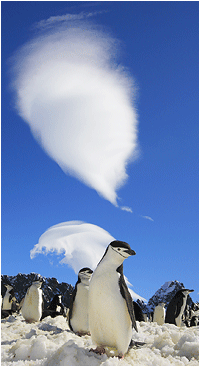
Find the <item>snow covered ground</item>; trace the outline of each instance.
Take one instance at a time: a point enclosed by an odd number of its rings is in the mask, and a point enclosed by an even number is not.
[[[160,326],[155,323],[137,322],[138,328],[138,333],[133,331],[133,339],[139,341],[146,342],[144,346],[138,348],[134,347],[126,354],[124,359],[120,360],[116,357],[100,356],[88,351],[91,347],[95,348],[90,336],[80,337],[72,333],[69,329],[67,321],[61,315],[53,319],[48,317],[39,322],[31,324],[26,323],[21,315],[11,316],[2,320],[1,329],[1,365],[7,366],[12,365],[35,365],[60,366],[58,365],[73,366],[99,366],[120,365],[125,366],[138,365],[159,366],[164,365],[181,366],[185,365],[190,366],[199,366],[199,327],[183,327],[179,328],[174,325],[166,324]]]

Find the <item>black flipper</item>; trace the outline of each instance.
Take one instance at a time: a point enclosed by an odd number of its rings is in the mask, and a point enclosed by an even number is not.
[[[72,294],[69,307],[68,321],[70,329],[73,331],[73,329],[71,323],[71,319],[73,311],[73,305],[76,295],[77,291],[77,287],[78,283],[82,282],[81,281],[79,278],[75,285],[75,287]]]
[[[125,281],[123,274],[123,264],[121,264],[120,267],[117,268],[117,272],[120,273],[119,284],[120,288],[120,292],[123,298],[125,299],[130,317],[132,322],[132,326],[138,333],[136,322],[134,311],[133,302],[132,298]]]

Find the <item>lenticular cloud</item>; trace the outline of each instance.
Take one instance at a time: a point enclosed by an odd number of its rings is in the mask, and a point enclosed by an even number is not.
[[[29,125],[33,135],[49,156],[61,167],[64,172],[77,178],[96,191],[102,196],[113,204],[117,206],[117,191],[125,182],[127,178],[126,167],[129,161],[135,157],[137,152],[137,118],[133,103],[134,88],[133,82],[121,66],[114,62],[116,41],[92,26],[84,27],[82,23],[76,22],[71,28],[66,24],[61,27],[55,26],[54,30],[42,33],[24,46],[15,56],[13,70],[14,74],[13,85],[16,95],[16,106],[19,114]]]
[[[106,231],[100,227],[92,224],[79,221],[69,221],[52,226],[47,231],[43,233],[38,242],[31,251],[30,254],[31,260],[38,254],[44,254],[46,255],[51,252],[54,252],[58,254],[64,254],[64,256],[60,263],[69,265],[77,273],[82,267],[88,267],[94,270],[103,255],[106,247],[115,239]]]

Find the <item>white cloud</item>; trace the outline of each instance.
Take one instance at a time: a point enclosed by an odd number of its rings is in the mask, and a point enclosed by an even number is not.
[[[64,255],[60,263],[62,264],[66,264],[72,268],[77,273],[83,267],[88,267],[94,270],[103,255],[106,248],[114,239],[109,233],[100,227],[92,224],[79,221],[70,221],[55,225],[51,227],[41,235],[38,242],[30,252],[30,256],[32,260],[37,254],[46,254],[54,252],[58,255]]]
[[[142,218],[147,219],[151,221],[154,221],[151,217],[147,216],[143,216],[141,215]]]
[[[78,14],[71,14],[69,13],[64,15],[58,16],[51,16],[50,18],[43,20],[40,21],[34,24],[33,28],[43,29],[51,27],[53,27],[57,24],[61,22],[73,22],[78,20],[86,19],[103,13],[105,11],[97,11],[95,12],[82,12]]]
[[[65,264],[72,268],[75,272],[77,274],[81,268],[88,267],[94,270],[104,254],[106,248],[115,238],[110,235],[107,231],[96,225],[79,221],[70,221],[55,225],[51,227],[41,235],[38,242],[30,252],[30,258],[32,259],[39,254],[48,255],[46,254],[55,252],[58,255],[65,255],[60,262],[61,264]],[[137,294],[129,288],[130,293],[134,299],[140,299],[146,301],[145,299]],[[125,279],[128,287],[132,287],[132,285],[125,276]]]
[[[24,46],[13,58],[13,87],[16,93],[16,108],[21,117],[29,124],[32,134],[50,157],[55,160],[65,173],[74,176],[90,187],[94,189],[103,197],[117,206],[117,191],[127,180],[126,164],[137,157],[137,119],[136,112],[133,106],[134,83],[121,66],[117,65],[115,61],[117,41],[104,33],[87,24],[87,28],[81,21],[76,20],[74,26],[67,27],[65,21],[66,14],[63,19],[52,18],[54,25],[52,30],[42,33]],[[62,26],[55,25],[61,21]],[[50,22],[50,17],[46,22]]]
[[[131,208],[126,206],[123,206],[119,208],[124,211],[126,211],[132,213],[133,213],[132,209]]]

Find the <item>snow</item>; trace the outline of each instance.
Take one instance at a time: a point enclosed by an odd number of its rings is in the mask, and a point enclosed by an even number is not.
[[[138,333],[133,330],[133,340],[147,343],[144,346],[130,349],[123,359],[119,359],[115,357],[100,356],[88,351],[95,347],[90,336],[79,337],[70,331],[66,320],[62,315],[55,318],[47,317],[40,322],[29,324],[25,321],[21,315],[16,316],[10,316],[6,319],[2,319],[2,326],[1,339],[2,343],[1,352],[2,356],[1,365],[4,366],[42,365],[57,366],[61,365],[70,366],[78,365],[93,366],[107,366],[120,365],[125,366],[138,365],[159,366],[163,365],[182,366],[198,366],[199,344],[199,327],[179,327],[169,324],[165,324],[161,326],[156,323],[142,322],[137,321]]]

